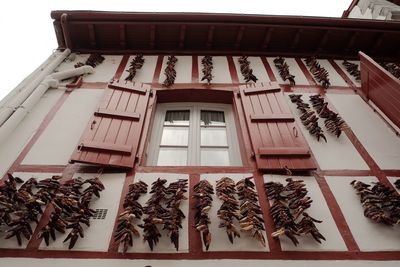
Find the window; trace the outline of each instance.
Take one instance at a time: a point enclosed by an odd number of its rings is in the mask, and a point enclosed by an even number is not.
[[[164,103],[166,104],[158,104],[154,120],[153,130],[148,151],[148,160],[147,165],[154,166],[237,166],[241,165],[240,155],[232,111],[231,105],[221,104],[197,103]]]

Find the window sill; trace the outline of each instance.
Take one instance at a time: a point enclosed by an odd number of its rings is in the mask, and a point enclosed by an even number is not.
[[[200,173],[251,173],[257,169],[247,166],[139,166],[136,168],[136,172],[160,172],[183,173],[187,173],[191,174]]]

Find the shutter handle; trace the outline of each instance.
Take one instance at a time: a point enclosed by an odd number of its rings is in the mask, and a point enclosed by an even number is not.
[[[94,119],[91,124],[90,129],[93,130],[94,129],[94,125],[97,123],[95,119]]]
[[[289,167],[285,165],[284,168],[286,172],[286,175],[292,176],[292,171],[288,168]]]
[[[80,152],[81,152],[81,151],[83,147],[83,143],[80,143],[77,148],[77,151]]]
[[[293,133],[295,137],[298,137],[298,131],[296,127],[294,125],[293,128]]]

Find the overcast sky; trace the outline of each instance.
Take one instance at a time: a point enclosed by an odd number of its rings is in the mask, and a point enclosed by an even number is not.
[[[2,13],[0,17],[0,57],[1,61],[0,68],[1,72],[0,95],[1,99],[46,59],[57,46],[54,30],[50,16],[50,10],[98,10],[121,11],[164,12],[198,12],[231,13],[261,14],[276,15],[298,15],[311,16],[340,17],[342,13],[350,4],[352,0],[232,0],[143,0],[139,1],[125,0],[37,0],[33,1],[27,0],[0,1]]]

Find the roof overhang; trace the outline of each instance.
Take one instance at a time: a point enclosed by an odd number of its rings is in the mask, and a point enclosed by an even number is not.
[[[185,13],[143,13],[121,12],[79,11],[52,11],[51,16],[54,20],[54,25],[59,48],[64,48],[68,47],[77,52],[88,53],[98,52],[104,54],[129,53],[162,54],[204,54],[259,55],[308,56],[312,55],[329,58],[357,58],[358,51],[362,51],[375,58],[392,60],[400,58],[400,23],[396,22],[314,17],[223,14]]]

